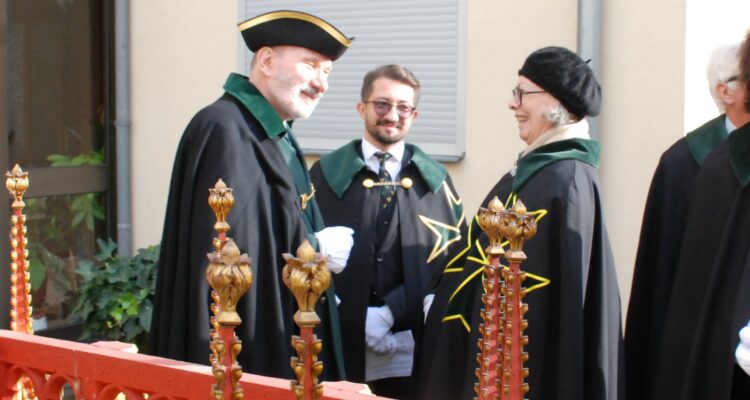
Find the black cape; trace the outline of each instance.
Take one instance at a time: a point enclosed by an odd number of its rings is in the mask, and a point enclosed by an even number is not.
[[[739,341],[738,331],[750,318],[750,219],[750,123],[735,131],[707,157],[694,184],[684,236],[665,322],[663,336],[658,354],[651,399],[708,399],[717,400],[750,398],[750,378],[734,363],[734,351]]]
[[[311,176],[316,188],[316,196],[326,225],[346,226],[354,229],[354,244],[345,270],[333,276],[341,302],[339,306],[347,377],[352,381],[365,382],[365,320],[372,285],[375,280],[379,298],[392,310],[395,322],[392,332],[411,330],[416,339],[420,338],[423,322],[422,302],[435,275],[440,273],[461,242],[461,233],[465,228],[465,218],[462,203],[444,167],[430,158],[416,146],[407,143],[399,179],[410,178],[414,184],[411,188],[396,188],[397,217],[390,225],[389,237],[379,249],[376,244],[376,222],[380,196],[378,188],[368,189],[362,186],[365,179],[378,180],[377,174],[366,168],[361,155],[361,140],[356,140],[323,157],[311,169]]]
[[[529,399],[616,399],[623,388],[621,316],[619,296],[614,264],[604,222],[597,172],[599,145],[593,140],[571,139],[545,145],[519,159],[515,175],[509,173],[502,177],[483,202],[485,206],[495,196],[510,205],[519,198],[538,219],[538,233],[523,246],[528,258],[521,266],[528,273],[524,285],[529,291],[524,300],[530,306],[527,315],[529,344],[525,348],[531,358],[524,364],[531,371],[526,381],[530,386]],[[427,319],[424,345],[420,352],[417,386],[422,399],[472,399],[474,392],[478,331],[480,322],[482,265],[488,260],[484,252],[488,241],[475,219],[468,229],[465,256],[447,268],[436,290],[436,297]]]
[[[655,361],[660,345],[664,322],[687,217],[690,194],[702,163],[711,151],[727,137],[725,115],[721,115],[698,128],[679,140],[663,153],[653,177],[644,212],[625,327],[626,394],[629,399],[647,400],[652,387]]]
[[[233,73],[225,83],[223,97],[196,114],[183,135],[176,155],[170,189],[158,271],[151,335],[151,350],[154,355],[203,364],[209,363],[209,287],[205,277],[206,254],[213,250],[215,215],[207,204],[208,192],[220,178],[232,189],[235,202],[227,218],[231,228],[227,235],[233,238],[241,251],[250,255],[254,282],[237,306],[242,323],[235,331],[244,344],[238,360],[245,372],[269,376],[290,378],[294,376],[289,363],[294,352],[290,344],[291,337],[297,330],[292,318],[298,304],[281,280],[281,270],[285,264],[281,253],[295,253],[305,238],[316,244],[313,233],[323,227],[317,206],[312,200],[303,211],[295,181],[277,142],[287,130],[270,105],[245,77]],[[324,375],[333,380],[342,378],[342,367],[333,354],[338,344],[331,339],[337,334],[335,307],[330,301],[315,308],[323,321],[316,332],[324,341],[321,359],[325,362]]]

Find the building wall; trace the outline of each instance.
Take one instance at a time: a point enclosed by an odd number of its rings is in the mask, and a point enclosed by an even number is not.
[[[608,226],[615,254],[624,307],[627,303],[642,213],[651,176],[661,153],[684,133],[686,127],[693,127],[714,114],[701,69],[710,47],[731,37],[740,41],[745,28],[738,17],[748,14],[746,0],[721,0],[713,14],[698,0],[634,0],[603,2],[600,78],[603,89],[603,109],[598,121],[602,148],[601,178]],[[140,247],[160,241],[172,163],[181,133],[193,114],[221,94],[221,86],[229,72],[238,70],[237,3],[220,8],[211,0],[191,0],[188,7],[176,0],[154,2],[131,2],[131,59],[133,219],[134,246]],[[524,145],[518,138],[515,121],[507,106],[511,90],[516,84],[517,70],[530,52],[548,44],[576,48],[578,2],[574,0],[549,1],[467,0],[465,159],[447,166],[470,214],[474,212],[489,189],[509,169]],[[730,7],[745,7],[728,30],[724,27]],[[723,32],[722,40],[707,41],[705,32]]]

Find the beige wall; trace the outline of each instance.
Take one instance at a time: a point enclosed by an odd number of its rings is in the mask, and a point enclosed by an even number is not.
[[[604,96],[602,113],[599,119],[602,148],[601,178],[608,225],[615,254],[624,307],[627,303],[643,207],[651,176],[661,153],[690,127],[713,114],[712,104],[697,94],[705,89],[705,78],[693,67],[707,52],[698,48],[706,33],[726,22],[700,8],[701,0],[633,0],[603,2],[601,80]],[[140,247],[160,241],[172,162],[180,136],[192,114],[218,97],[228,72],[237,70],[238,41],[236,1],[220,8],[212,0],[168,1],[131,3],[131,71],[133,215],[134,246]],[[515,86],[517,70],[530,52],[546,45],[559,45],[575,49],[577,30],[577,0],[531,0],[522,2],[506,0],[467,0],[465,160],[448,166],[469,214],[474,212],[489,189],[509,168],[524,144],[517,138],[515,122],[507,106],[511,88]],[[747,8],[747,0],[716,0]],[[724,4],[715,8],[725,14],[731,8]],[[696,93],[686,100],[685,92]]]
[[[205,0],[130,1],[131,41],[131,89],[132,203],[133,248],[159,243],[161,237],[166,201],[173,160],[182,131],[196,111],[218,98],[222,93],[221,88],[228,74],[237,69],[237,11],[235,6],[218,8],[215,1]]]

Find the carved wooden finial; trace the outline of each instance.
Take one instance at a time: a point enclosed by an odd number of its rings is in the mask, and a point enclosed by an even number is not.
[[[504,254],[504,250],[502,246],[502,241],[503,237],[500,226],[501,222],[501,216],[504,209],[502,202],[495,196],[489,203],[487,208],[480,207],[478,222],[480,226],[484,231],[491,242],[486,250],[489,255],[494,255],[499,256]]]
[[[12,207],[14,209],[23,208],[25,205],[23,201],[23,196],[29,185],[28,173],[23,171],[17,163],[10,172],[6,172],[6,186],[14,200]]]
[[[209,194],[208,204],[215,213],[217,221],[214,226],[214,228],[220,235],[227,232],[230,228],[230,225],[226,222],[227,216],[234,203],[234,199],[232,193],[233,189],[226,186],[222,179],[219,179],[213,188],[209,189],[210,196]]]

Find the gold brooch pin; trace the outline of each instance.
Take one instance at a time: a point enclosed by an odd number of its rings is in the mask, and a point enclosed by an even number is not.
[[[301,201],[301,207],[304,211],[306,209],[308,201],[314,198],[316,190],[314,186],[311,182],[310,187],[311,189],[309,194],[305,193],[304,193],[300,195]]]
[[[362,186],[368,189],[378,186],[400,186],[406,189],[412,188],[413,184],[413,180],[407,177],[402,179],[398,182],[376,182],[372,179],[368,178],[362,181]]]

